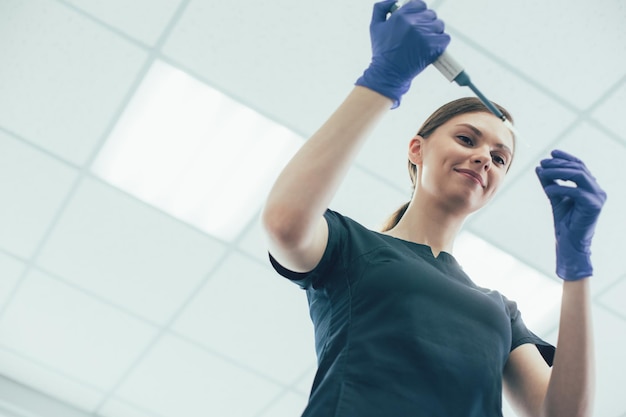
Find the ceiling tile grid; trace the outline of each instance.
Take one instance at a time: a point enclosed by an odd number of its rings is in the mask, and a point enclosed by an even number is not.
[[[8,395],[10,391],[0,390],[2,401],[24,409],[34,416],[43,415],[50,417],[50,407],[46,406],[43,410],[37,410],[32,397],[46,396],[61,404],[66,404],[82,412],[95,409],[105,395],[103,391],[82,380],[73,377],[56,368],[52,364],[44,363],[22,353],[5,347],[0,347],[0,374],[7,378],[6,382],[14,387],[22,387],[24,392],[24,400],[17,404],[17,398]]]
[[[593,6],[582,0],[560,0],[547,3],[538,0],[523,2],[508,2],[504,5],[490,0],[467,2],[446,2],[438,9],[439,15],[449,25],[486,48],[502,60],[534,80],[540,85],[552,91],[577,108],[586,108],[624,75],[624,58],[626,54],[626,32],[623,28],[623,23],[626,19],[626,9],[622,1],[608,0],[595,1]],[[590,83],[584,77],[590,74],[603,74]]]
[[[163,417],[216,415],[221,416],[253,416],[257,410],[262,408],[281,391],[281,387],[270,382],[266,379],[223,360],[205,350],[174,336],[166,335],[149,353],[117,390],[116,395],[120,398]]]
[[[145,51],[134,46],[109,31],[90,22],[76,13],[56,2],[47,0],[34,0],[25,2],[17,0],[7,0],[0,3],[0,54],[9,65],[0,65],[0,125],[76,164],[81,164],[88,158],[117,108],[137,76],[147,56]]]
[[[105,417],[163,417],[163,416],[149,410],[144,409],[121,399],[114,397],[109,399],[99,408],[98,415]]]
[[[226,251],[223,244],[96,179],[88,178],[83,181],[43,247],[38,262],[43,268],[63,277],[74,284],[129,310],[150,321],[160,324],[167,323],[180,306],[200,284]]]
[[[27,259],[34,253],[73,186],[78,176],[74,169],[22,141],[0,131],[0,193],[3,197],[3,201],[0,205],[0,246],[14,255]]]
[[[172,331],[194,340],[218,353],[272,378],[286,386],[315,362],[313,329],[308,313],[305,291],[276,274],[268,265],[234,254],[226,260],[172,325]]]
[[[92,18],[96,18],[105,24],[113,27],[123,33],[149,46],[154,46],[182,1],[178,0],[135,0],[131,2],[120,0],[102,2],[86,0],[61,0],[62,2],[73,6]]]
[[[285,0],[263,3],[250,0],[243,0],[232,6],[217,2],[192,1],[164,46],[164,55],[240,101],[307,137],[322,123],[326,112],[320,113],[320,102],[326,110],[337,105],[368,63],[369,43],[361,42],[367,35],[367,26],[371,12],[368,7],[353,7],[356,3],[338,3],[329,1],[296,3]]]
[[[599,304],[615,314],[622,319],[626,320],[626,307],[623,296],[626,292],[626,276],[624,276],[612,286],[610,286],[596,296],[596,299]]]
[[[25,269],[25,265],[16,259],[4,253],[0,252],[0,269],[2,277],[0,280],[0,311],[4,310],[5,303],[9,300],[11,294],[16,290],[19,281]]]
[[[280,0],[269,4],[245,0],[234,5],[205,0],[180,0],[91,2],[86,0],[6,0],[0,4],[0,53],[9,65],[0,66],[0,211],[0,374],[93,415],[107,417],[242,416],[297,416],[306,403],[316,365],[305,293],[270,269],[258,215],[234,243],[226,244],[98,179],[81,167],[92,160],[154,58],[162,59],[306,137],[313,133],[342,99],[368,63],[369,51],[367,28],[372,8],[354,1],[297,3]],[[533,166],[555,146],[581,156],[610,196],[594,239],[594,294],[598,373],[597,416],[624,417],[626,405],[620,391],[626,370],[621,352],[626,332],[626,312],[621,302],[626,294],[626,272],[615,249],[626,232],[623,164],[626,138],[619,124],[626,104],[626,8],[620,0],[601,0],[592,6],[582,0],[515,4],[485,0],[463,3],[442,0],[431,2],[453,35],[450,49],[485,95],[511,109],[522,137],[506,187],[490,206],[467,221],[466,229],[554,277],[554,242],[549,204],[534,175]],[[430,67],[415,80],[401,107],[391,112],[373,132],[330,207],[374,228],[411,195],[406,166],[406,147],[423,119],[442,103],[471,93],[447,81]]]
[[[623,119],[624,103],[626,103],[626,74],[621,80],[619,85],[611,91],[609,97],[601,103],[592,114],[593,118],[598,121],[601,125],[609,130],[626,144],[626,135],[622,123]],[[626,65],[626,59],[625,57],[623,65]]]
[[[277,401],[265,410],[263,410],[258,414],[253,417],[296,416],[303,414],[302,413],[307,403],[307,396],[296,394],[292,392],[288,392]]]
[[[16,294],[10,301],[0,321],[0,346],[20,352],[27,356],[44,363],[80,380],[85,381],[102,390],[109,388],[125,371],[155,335],[156,328],[131,317],[108,305],[96,302],[92,298],[37,271],[31,271],[21,284]]]

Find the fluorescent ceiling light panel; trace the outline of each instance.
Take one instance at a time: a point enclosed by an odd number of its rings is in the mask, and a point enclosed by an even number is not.
[[[224,240],[232,240],[259,210],[274,180],[282,168],[303,142],[301,137],[220,93],[182,71],[158,60],[150,70],[99,154],[92,168],[94,173],[114,185],[190,224]]]
[[[465,271],[476,284],[482,287],[496,290],[517,303],[523,319],[526,324],[534,333],[543,334],[553,329],[558,323],[558,316],[561,294],[561,286],[557,280],[549,278],[511,256],[474,235],[468,232],[463,232],[455,242],[454,255]]]

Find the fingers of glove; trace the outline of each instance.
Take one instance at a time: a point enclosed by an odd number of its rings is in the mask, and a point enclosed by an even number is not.
[[[437,16],[435,12],[431,10],[426,10],[412,15],[408,15],[407,20],[411,25],[417,28],[422,32],[443,33],[445,28],[445,25],[443,21],[437,18]]]
[[[427,4],[420,0],[411,0],[405,4],[400,10],[402,10],[402,13],[413,13],[428,10]]]
[[[540,161],[540,166],[543,168],[571,168],[582,169],[588,171],[587,167],[586,167],[582,161],[573,161],[565,159],[555,158],[548,158]]]
[[[450,36],[444,32],[445,24],[437,18],[433,10],[407,7],[411,2],[392,14],[387,22],[371,26],[373,47],[374,54],[383,54],[389,51],[407,56],[420,56],[424,62],[420,67],[424,67],[436,59],[445,49],[450,42]]]
[[[551,168],[537,167],[537,173],[542,179],[554,181],[557,180],[570,181],[574,182],[578,186],[587,186],[591,178],[584,170],[579,169],[566,166],[564,167],[555,167]]]
[[[563,159],[575,162],[579,162],[582,163],[582,161],[574,156],[563,151],[556,149],[551,152],[552,157],[555,158]]]
[[[549,185],[556,180],[570,181],[575,183],[579,187],[591,192],[601,194],[603,192],[589,171],[578,166],[564,165],[566,166],[543,168],[545,167],[537,167],[536,172],[540,179],[543,186]]]
[[[562,158],[558,156],[556,157],[544,159],[540,162],[541,167],[546,168],[568,168],[579,169],[585,171],[590,177],[595,179],[584,163],[584,162],[579,159],[567,154],[564,155],[568,155],[568,158]],[[553,155],[555,152],[553,150]]]
[[[416,9],[412,10],[407,10],[405,14],[402,17],[407,23],[423,32],[444,33],[445,25],[443,21],[437,18],[437,14],[433,10],[427,9]]]
[[[372,23],[383,22],[387,20],[387,15],[391,12],[392,7],[396,4],[397,0],[385,0],[374,4],[373,11],[372,19]]]
[[[604,193],[598,184],[595,178],[581,162],[577,162],[558,160],[551,160],[536,169],[537,174],[541,180],[541,184],[545,187],[556,180],[570,181],[576,184],[577,187],[581,187],[588,191],[600,194]]]
[[[580,188],[575,188],[562,186],[555,184],[544,187],[545,193],[553,204],[562,201],[567,198],[572,200],[576,203],[577,208],[588,214],[598,214],[604,203],[604,199],[599,195]]]

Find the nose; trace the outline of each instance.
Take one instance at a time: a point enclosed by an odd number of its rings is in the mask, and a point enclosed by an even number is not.
[[[482,165],[482,169],[488,171],[491,167],[492,163],[492,159],[491,154],[489,150],[481,149],[477,149],[476,153],[472,159],[474,164],[478,165]]]

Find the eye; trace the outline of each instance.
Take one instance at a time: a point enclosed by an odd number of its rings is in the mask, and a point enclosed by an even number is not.
[[[458,138],[458,139],[468,145],[473,146],[474,143],[472,139],[468,137],[463,135],[460,135],[456,137]]]
[[[492,157],[493,161],[497,164],[502,166],[506,165],[506,159],[501,156],[497,154],[494,154]]]

